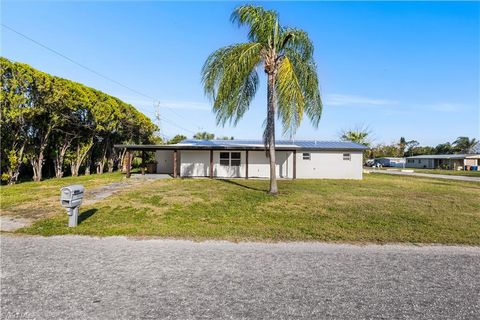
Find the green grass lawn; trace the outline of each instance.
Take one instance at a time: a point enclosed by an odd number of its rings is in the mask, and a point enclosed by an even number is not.
[[[120,173],[106,173],[99,175],[95,174],[86,176],[72,177],[67,177],[59,179],[54,178],[45,180],[40,182],[25,182],[10,186],[0,186],[0,195],[1,213],[13,216],[21,216],[29,218],[42,216],[58,209],[59,203],[60,188],[72,184],[82,184],[88,189],[114,182],[124,180],[124,175]]]
[[[82,206],[79,227],[67,228],[67,215],[61,210],[50,218],[39,220],[30,227],[21,229],[17,232],[42,235],[75,234],[106,236],[112,235],[153,236],[201,240],[210,239],[277,241],[328,241],[351,242],[406,242],[480,245],[480,183],[397,176],[366,174],[363,180],[300,180],[279,182],[280,193],[277,197],[266,194],[269,181],[235,179],[231,180],[185,179],[158,180],[153,182],[147,182],[89,206]]]
[[[460,171],[450,170],[430,169],[413,169],[415,172],[422,173],[438,174],[449,175],[468,176],[476,177],[480,177],[480,171]]]

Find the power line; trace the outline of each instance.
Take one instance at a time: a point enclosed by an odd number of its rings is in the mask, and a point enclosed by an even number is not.
[[[104,79],[116,84],[137,94],[144,97],[154,101],[158,101],[160,100],[141,92],[126,85],[103,74],[89,67],[84,65],[54,49],[53,49],[26,35],[2,23],[1,22],[2,27],[3,27],[28,40],[49,51],[59,56],[80,67]],[[195,133],[193,131],[182,127],[176,124],[172,121],[168,121],[164,118],[160,119],[160,116],[158,120],[162,120],[183,130],[191,133]],[[166,107],[172,112],[183,119],[183,117],[171,108]]]
[[[129,90],[149,99],[155,100],[155,98],[147,95],[125,85],[113,79],[94,70],[84,65],[53,49],[37,41],[22,33],[17,31],[10,27],[2,23],[2,26],[19,35],[28,40],[61,57],[88,71],[93,73],[100,77],[101,77],[118,85]]]

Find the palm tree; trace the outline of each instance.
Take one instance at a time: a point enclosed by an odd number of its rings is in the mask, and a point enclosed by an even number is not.
[[[349,141],[353,142],[367,146],[370,146],[371,143],[369,137],[370,139],[371,132],[369,128],[367,127],[357,127],[356,129],[344,130],[340,133],[340,139],[343,141]]]
[[[216,137],[215,136],[213,133],[209,133],[205,131],[203,132],[197,132],[193,137],[194,139],[205,140],[212,140]]]
[[[467,154],[476,152],[476,148],[478,147],[479,143],[479,141],[474,138],[470,139],[467,137],[458,137],[453,143],[454,146],[457,151],[462,152]]]
[[[227,121],[234,125],[243,117],[256,93],[259,81],[257,69],[262,67],[267,77],[267,117],[263,137],[264,142],[270,162],[270,193],[274,195],[278,192],[275,169],[275,116],[277,111],[282,121],[284,134],[294,133],[301,123],[305,112],[316,128],[321,118],[322,107],[315,64],[313,57],[313,46],[306,32],[300,29],[285,27],[280,25],[277,12],[263,9],[262,7],[247,5],[236,8],[231,16],[232,22],[249,28],[248,38],[249,42],[235,44],[218,49],[207,58],[202,70],[202,80],[204,88],[206,94],[213,99],[213,109],[216,114],[218,124],[224,125]]]

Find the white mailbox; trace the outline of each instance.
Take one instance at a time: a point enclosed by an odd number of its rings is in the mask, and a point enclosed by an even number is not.
[[[72,185],[65,187],[61,188],[60,202],[63,207],[67,209],[67,211],[69,218],[69,227],[73,227],[77,226],[78,220],[78,215],[79,207],[82,202],[84,194],[84,187],[81,185]]]

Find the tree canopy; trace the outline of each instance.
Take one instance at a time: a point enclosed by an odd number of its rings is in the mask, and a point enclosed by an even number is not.
[[[339,135],[341,140],[344,141],[349,141],[364,145],[366,146],[370,146],[371,142],[371,130],[367,127],[357,127],[353,129],[348,129],[342,130],[340,134]]]
[[[204,131],[205,132],[200,132],[196,133],[193,137],[194,139],[205,140],[213,140],[215,138],[215,134]]]
[[[478,140],[474,138],[470,139],[468,137],[462,136],[456,139],[453,143],[453,145],[454,149],[458,152],[467,153],[473,153],[478,151],[479,146],[479,142]]]
[[[78,175],[80,168],[84,168],[87,174],[93,166],[99,173],[103,172],[106,164],[110,172],[117,166],[121,156],[112,146],[117,143],[147,143],[151,141],[157,128],[150,119],[130,105],[116,98],[84,85],[39,71],[26,64],[14,62],[0,56],[1,104],[1,133],[2,143],[1,150],[3,155],[1,165],[2,179],[14,184],[18,179],[21,166],[30,166],[35,181],[42,180],[43,164],[53,162],[56,176],[61,178],[68,166],[72,175]]]

